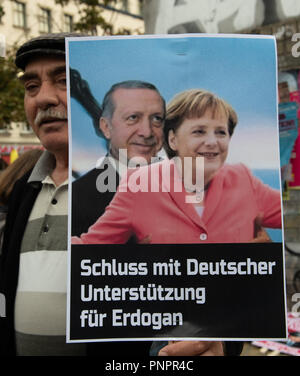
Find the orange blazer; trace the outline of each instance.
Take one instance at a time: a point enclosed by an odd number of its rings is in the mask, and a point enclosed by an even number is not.
[[[186,202],[186,193],[172,160],[163,160],[165,161],[140,168],[129,172],[126,178],[121,181],[117,192],[103,215],[89,228],[88,233],[83,234],[79,237],[72,237],[72,244],[116,244],[125,243],[132,235],[136,236],[138,241],[150,235],[152,243],[176,244],[181,243],[224,243],[249,242],[254,236],[254,220],[258,215],[262,215],[262,227],[281,228],[281,196],[279,191],[271,188],[252,175],[250,171],[243,164],[233,165],[224,165],[212,180],[204,200],[204,210],[201,217],[197,213],[193,204]],[[133,181],[141,185],[146,192],[139,190],[134,192]],[[169,167],[170,179],[166,172]],[[178,193],[178,185],[182,188]]]

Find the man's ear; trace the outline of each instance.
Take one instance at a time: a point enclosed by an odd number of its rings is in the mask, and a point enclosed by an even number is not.
[[[101,117],[99,121],[99,127],[102,132],[107,140],[110,140],[111,136],[110,127],[109,123],[107,119],[103,117]]]
[[[169,146],[173,151],[177,151],[177,147],[176,136],[173,130],[174,129],[171,129],[168,134],[168,142]]]

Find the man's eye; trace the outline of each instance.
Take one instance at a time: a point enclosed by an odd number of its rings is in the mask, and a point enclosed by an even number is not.
[[[62,77],[64,78],[60,78],[56,80],[56,84],[57,83],[59,87],[65,87],[67,86],[66,77]]]
[[[134,114],[127,117],[128,122],[129,121],[136,121],[138,118],[138,116]]]
[[[27,83],[29,84],[25,84],[25,91],[29,93],[33,93],[38,90],[39,86],[38,84],[34,83]]]
[[[164,121],[163,117],[159,116],[153,116],[152,120],[153,124],[158,125],[158,126],[162,125]]]

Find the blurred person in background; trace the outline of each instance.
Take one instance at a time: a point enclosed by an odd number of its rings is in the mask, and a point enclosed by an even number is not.
[[[7,208],[10,194],[16,181],[22,177],[25,173],[33,168],[42,153],[42,149],[33,149],[27,151],[23,153],[12,163],[6,167],[4,171],[0,173],[0,253],[1,255],[2,240],[5,223],[7,212]]]

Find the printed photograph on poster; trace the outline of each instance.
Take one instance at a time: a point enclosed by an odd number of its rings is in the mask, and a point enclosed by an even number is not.
[[[284,273],[281,224],[282,220],[277,98],[277,73],[275,40],[272,36],[198,35],[71,38],[67,39],[68,96],[71,142],[69,248],[68,341],[109,341],[127,339],[209,338],[286,339]],[[264,320],[262,312],[279,312],[272,320]]]

